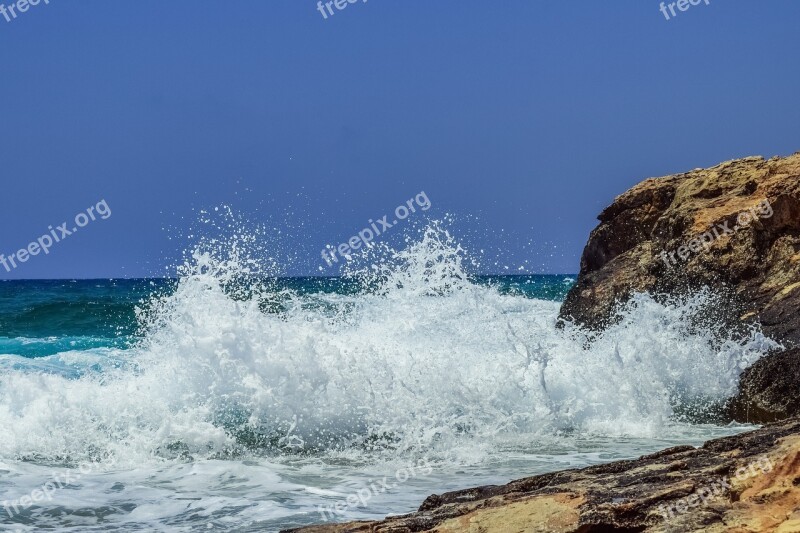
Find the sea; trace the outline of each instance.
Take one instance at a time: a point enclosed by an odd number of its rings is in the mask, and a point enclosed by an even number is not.
[[[415,511],[428,495],[634,457],[682,444],[701,445],[705,440],[752,429],[718,418],[719,406],[735,392],[739,374],[776,344],[756,330],[735,333],[697,318],[716,304],[712,293],[702,291],[675,301],[636,294],[604,332],[590,332],[558,317],[560,306],[576,275],[482,275],[473,271],[461,247],[446,233],[434,227],[389,257],[338,277],[286,277],[267,275],[239,256],[198,247],[168,278],[132,279],[0,281],[0,531],[199,531],[272,532],[306,525],[378,518]]]

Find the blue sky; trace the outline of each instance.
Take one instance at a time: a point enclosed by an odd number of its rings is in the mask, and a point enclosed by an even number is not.
[[[637,181],[749,155],[787,155],[800,149],[799,1],[714,0],[694,6],[667,22],[654,0],[576,1],[373,0],[355,3],[325,20],[312,0],[168,1],[49,0],[7,22],[0,17],[0,125],[0,254],[10,254],[104,198],[113,216],[96,221],[9,273],[0,267],[0,278],[78,278],[153,276],[168,273],[196,225],[201,210],[228,204],[237,216],[275,229],[274,253],[288,275],[318,274],[322,246],[342,242],[424,189],[433,206],[424,217],[452,216],[451,228],[489,272],[565,273],[578,271],[580,253],[601,209]]]

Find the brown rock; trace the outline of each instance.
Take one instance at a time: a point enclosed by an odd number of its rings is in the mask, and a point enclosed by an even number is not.
[[[760,157],[751,157],[677,175],[645,180],[617,198],[599,217],[600,224],[591,234],[582,257],[580,276],[562,306],[561,317],[598,330],[615,320],[615,310],[635,292],[648,292],[662,298],[694,292],[702,287],[710,287],[720,298],[707,310],[709,320],[737,330],[759,321],[766,335],[788,346],[800,345],[800,162],[800,152],[788,157],[765,160]],[[743,377],[741,394],[731,411],[752,421],[765,421],[800,414],[800,367],[796,355],[769,362],[765,359]],[[782,372],[780,384],[770,386],[768,376],[773,370]],[[779,399],[772,391],[789,391],[791,400]]]
[[[562,316],[571,317],[583,324],[602,325],[610,319],[616,301],[625,301],[632,291],[675,290],[698,285],[728,285],[748,303],[748,311],[759,315],[767,333],[784,340],[800,341],[800,318],[788,302],[800,303],[800,152],[790,157],[766,160],[754,157],[723,163],[713,168],[646,180],[620,196],[598,216],[601,224],[592,232],[582,257],[580,277],[562,308]],[[769,217],[765,214],[748,226],[725,236],[724,226],[732,230],[738,225],[737,216],[761,205],[766,199],[775,213]],[[718,234],[707,250],[691,251],[691,242],[716,228]],[[683,246],[687,259],[682,261],[677,254]],[[663,252],[677,260],[665,262]]]
[[[388,518],[382,521],[327,525],[292,530],[296,533],[344,533],[348,532],[391,533],[431,532],[517,533],[540,532],[576,533],[634,532],[742,532],[787,533],[800,531],[800,419],[792,419],[752,432],[710,441],[700,448],[681,446],[633,460],[547,474],[514,481],[504,486],[488,486],[429,497],[416,513]]]
[[[795,348],[762,358],[743,372],[740,381],[740,393],[730,402],[730,410],[734,418],[745,422],[779,420],[800,412],[800,391],[797,386],[800,381],[800,348]]]

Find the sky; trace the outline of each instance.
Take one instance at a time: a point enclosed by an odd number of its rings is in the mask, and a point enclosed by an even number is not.
[[[104,200],[112,214],[86,221],[85,227],[9,269],[0,266],[0,279],[144,277],[170,275],[182,255],[208,226],[203,219],[220,217],[238,227],[266,227],[259,236],[284,275],[334,275],[319,258],[325,245],[341,243],[423,191],[432,207],[409,215],[378,239],[396,240],[440,219],[486,273],[574,273],[598,213],[618,195],[645,178],[676,173],[750,155],[787,155],[800,150],[800,31],[800,1],[709,0],[667,19],[654,0],[577,1],[373,0],[353,3],[324,17],[313,0],[168,1],[44,0],[7,22],[0,14],[0,250],[6,258],[68,221],[69,232],[76,215]]]

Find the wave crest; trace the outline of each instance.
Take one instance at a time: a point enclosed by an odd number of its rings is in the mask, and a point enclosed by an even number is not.
[[[446,230],[434,223],[402,251],[375,250],[383,259],[347,273],[362,288],[350,294],[304,294],[274,288],[235,247],[229,257],[199,249],[183,268],[175,293],[155,299],[140,317],[147,337],[134,348],[113,353],[127,363],[72,377],[17,370],[0,376],[0,423],[8,433],[0,442],[0,456],[95,459],[112,456],[136,462],[152,458],[216,457],[242,454],[443,453],[462,448],[490,453],[499,447],[524,447],[537,440],[557,439],[571,433],[648,436],[663,435],[689,408],[703,410],[734,393],[739,373],[775,344],[753,329],[743,338],[719,338],[718,332],[692,329],[692,315],[712,296],[702,292],[685,301],[662,305],[646,294],[634,296],[620,322],[593,338],[574,326],[556,329],[558,303],[504,293],[470,279],[466,254]]]

